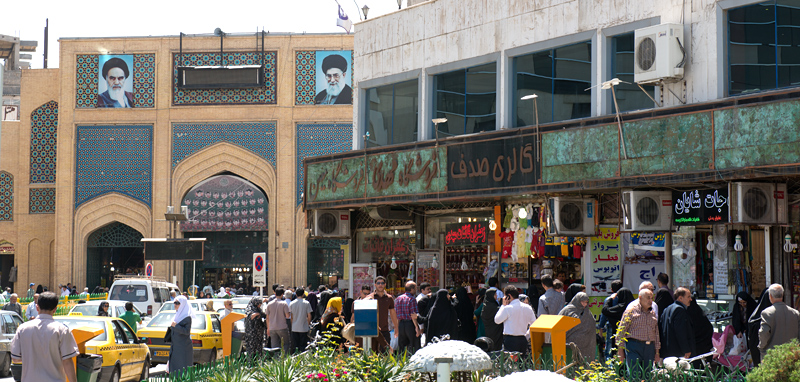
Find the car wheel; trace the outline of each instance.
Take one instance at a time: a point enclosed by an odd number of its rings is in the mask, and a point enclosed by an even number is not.
[[[11,372],[10,368],[11,366],[11,360],[10,353],[6,352],[3,356],[1,361],[0,364],[0,377],[4,378],[10,376]]]
[[[147,381],[149,378],[149,371],[151,366],[150,361],[147,357],[144,362],[144,364],[142,372],[139,381]]]
[[[119,382],[120,380],[120,371],[118,366],[114,368],[111,376],[109,380],[111,382]]]

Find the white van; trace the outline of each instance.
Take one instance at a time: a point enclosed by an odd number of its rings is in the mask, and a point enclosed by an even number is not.
[[[136,308],[150,317],[161,308],[162,303],[170,300],[170,292],[174,290],[180,294],[177,285],[160,280],[127,276],[116,278],[109,291],[108,300],[117,300],[133,302]]]

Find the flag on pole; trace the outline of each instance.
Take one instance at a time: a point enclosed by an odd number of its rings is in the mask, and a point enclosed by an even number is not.
[[[350,33],[352,26],[352,22],[337,1],[338,10],[337,25],[337,26],[341,27],[346,30],[348,34]]]

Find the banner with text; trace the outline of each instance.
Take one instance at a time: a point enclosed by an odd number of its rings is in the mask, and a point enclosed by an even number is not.
[[[646,232],[644,233],[636,233],[626,234],[621,237],[624,256],[623,271],[623,286],[630,289],[633,294],[638,295],[638,289],[640,284],[645,281],[649,281],[653,283],[654,287],[657,287],[656,277],[660,273],[665,272],[664,254],[665,236],[664,232]]]
[[[591,237],[590,260],[591,261],[590,268],[588,273],[590,286],[588,295],[592,296],[606,296],[611,294],[611,281],[621,279],[622,250],[620,239],[620,234],[617,227],[600,227],[600,236]]]

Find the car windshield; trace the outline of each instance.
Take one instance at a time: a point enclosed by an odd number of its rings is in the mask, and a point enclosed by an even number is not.
[[[111,288],[109,300],[120,300],[134,302],[148,302],[148,293],[146,285],[116,285]]]
[[[95,320],[63,319],[56,317],[55,320],[65,324],[70,330],[83,327],[90,327],[96,329],[102,329],[103,333],[97,336],[92,339],[94,341],[107,341],[107,336],[105,331],[106,329],[106,325],[105,321]]]
[[[175,311],[174,302],[170,301],[171,302],[164,302],[161,308],[160,311]],[[195,311],[200,311],[200,305],[196,303],[192,302],[190,302],[191,306],[193,307]]]
[[[98,316],[99,305],[89,305],[79,304],[74,307],[70,312],[70,314],[75,313],[79,313],[84,316]],[[109,308],[109,313],[113,314],[113,310]]]
[[[147,327],[166,327],[170,326],[173,319],[175,315],[175,312],[162,312],[157,315],[148,323]],[[206,321],[202,314],[196,314],[194,319],[192,321],[192,329],[203,330],[206,328]]]

